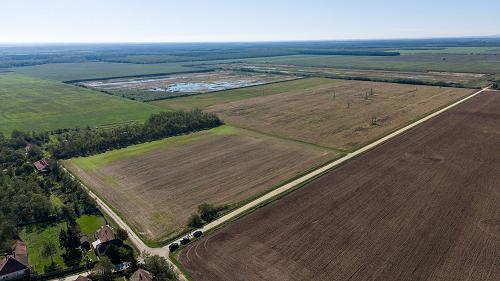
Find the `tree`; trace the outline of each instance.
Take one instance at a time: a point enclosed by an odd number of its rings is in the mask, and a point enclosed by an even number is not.
[[[178,278],[172,267],[170,265],[165,258],[157,255],[151,255],[144,252],[144,269],[148,271],[152,274],[154,281],[174,281],[178,280]]]
[[[128,239],[128,235],[127,231],[122,228],[118,228],[116,231],[116,235],[119,240],[124,241]]]
[[[111,281],[113,280],[113,276],[112,271],[114,267],[110,260],[105,256],[101,256],[100,259],[99,263],[95,266],[93,271],[92,272],[92,280],[105,281]]]
[[[63,229],[61,229],[59,235],[59,240],[60,246],[61,248],[65,248],[65,244],[66,246],[68,242],[68,238],[65,230]]]
[[[110,244],[105,251],[105,254],[113,264],[118,264],[121,262],[120,251],[119,253],[120,248],[113,244]]]
[[[200,215],[195,213],[190,216],[188,220],[188,226],[194,228],[199,228],[203,226],[203,221],[200,216]]]
[[[56,244],[51,241],[46,241],[42,243],[41,255],[44,257],[50,257],[51,259],[52,264],[54,264],[53,257],[57,252]]]
[[[204,203],[198,206],[198,212],[201,218],[202,219],[206,222],[210,222],[216,219],[218,215],[218,211],[220,211],[215,207],[207,203]]]

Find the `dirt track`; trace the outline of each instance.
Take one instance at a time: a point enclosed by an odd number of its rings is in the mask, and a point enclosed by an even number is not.
[[[181,253],[179,258],[197,280],[495,280],[500,280],[500,156],[500,92],[484,93],[430,121],[352,161],[295,192],[263,208],[190,246]]]

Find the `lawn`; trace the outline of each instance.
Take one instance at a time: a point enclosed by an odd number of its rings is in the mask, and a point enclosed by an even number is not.
[[[43,273],[45,267],[51,265],[51,259],[43,257],[41,253],[44,242],[51,241],[57,246],[57,253],[53,257],[54,263],[56,263],[61,269],[66,267],[62,255],[65,251],[59,247],[59,234],[62,229],[66,230],[66,222],[50,222],[48,223],[39,223],[22,227],[19,232],[20,238],[28,245],[28,254],[30,266],[38,273]],[[87,235],[92,243],[94,239],[94,233],[99,227],[105,223],[103,216],[93,215],[83,215],[77,219],[77,223],[80,225],[81,231]],[[87,254],[93,259],[95,259],[95,255],[92,250]],[[82,263],[84,263],[86,259],[82,259]]]
[[[80,227],[81,232],[87,235],[91,241],[94,239],[94,236],[97,229],[106,224],[105,218],[101,216],[91,215],[83,215],[76,219],[77,222]]]
[[[58,82],[40,79],[17,74],[7,73],[9,74],[0,74],[0,132],[9,134],[14,129],[27,131],[34,130],[40,131],[57,129],[90,126],[108,126],[116,124],[135,122],[142,122],[152,114],[162,111],[160,108],[150,105],[104,94],[99,92]]]
[[[66,223],[61,222],[59,223],[43,223],[26,226],[21,229],[19,233],[20,237],[28,246],[28,256],[30,265],[37,273],[41,273],[45,272],[43,267],[51,265],[51,259],[43,257],[41,253],[43,245],[46,241],[51,241],[57,245],[57,253],[53,257],[54,262],[61,268],[65,267],[63,259],[60,255],[64,254],[64,250],[59,247],[59,234],[61,229],[66,229]]]
[[[20,67],[11,69],[18,73],[40,78],[61,81],[115,77],[137,75],[142,75],[163,73],[163,74],[180,72],[193,71],[198,69],[183,65],[186,63],[170,63],[148,64],[115,63],[105,62],[86,62],[84,63],[66,63],[48,64],[32,66]]]
[[[188,217],[196,211],[198,205],[205,202],[220,206],[234,204],[251,198],[269,190],[283,182],[298,175],[311,168],[322,164],[339,156],[337,152],[297,142],[281,139],[227,126],[222,126],[214,129],[137,145],[92,156],[64,161],[64,165],[96,192],[122,216],[134,229],[140,235],[148,241],[164,242],[170,238],[181,233],[185,228]]]

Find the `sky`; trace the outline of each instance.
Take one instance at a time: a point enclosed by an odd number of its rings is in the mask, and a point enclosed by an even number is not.
[[[0,0],[0,43],[67,42],[211,42],[316,40],[373,39],[451,37],[500,35],[500,1],[496,0],[417,0],[339,1],[333,0],[171,0]]]

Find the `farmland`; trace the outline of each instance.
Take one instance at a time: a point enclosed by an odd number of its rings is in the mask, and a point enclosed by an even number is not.
[[[199,107],[218,114],[226,123],[286,138],[342,150],[351,150],[359,147],[396,129],[409,122],[472,92],[474,90],[384,83],[313,78],[258,87],[251,89],[253,95],[241,96],[242,90],[231,90],[212,94],[161,101],[155,104],[175,109],[190,107]]]
[[[0,132],[9,133],[14,129],[28,131],[35,130],[40,131],[75,127],[109,125],[120,123],[142,122],[152,113],[161,112],[160,108],[111,96],[95,91],[53,81],[44,80],[12,73],[0,74]]]
[[[164,74],[182,72],[187,72],[197,70],[197,68],[189,67],[179,63],[142,64],[113,63],[109,62],[87,62],[83,63],[67,63],[47,64],[14,68],[10,69],[18,73],[40,78],[45,79],[60,81],[77,80],[128,76],[132,76],[154,74],[160,73]]]
[[[152,104],[171,110],[189,110],[193,108],[206,108],[210,106],[233,101],[237,101],[260,96],[267,96],[280,93],[285,93],[295,89],[296,90],[305,90],[309,88],[323,84],[327,79],[314,78],[312,79],[303,79],[291,81],[284,83],[274,83],[274,84],[243,88],[206,94],[187,97],[181,97],[173,99],[156,101],[152,102]]]
[[[478,73],[459,73],[428,71],[424,72],[404,71],[399,71],[356,69],[324,67],[302,67],[290,65],[256,64],[236,63],[226,64],[219,64],[211,65],[211,67],[218,69],[247,71],[263,73],[277,73],[307,76],[315,76],[332,78],[351,79],[380,81],[387,82],[420,83],[422,84],[427,83],[431,85],[444,84],[456,86],[460,86],[475,87],[488,85],[488,80],[490,75]]]
[[[256,73],[229,71],[208,71],[210,72],[190,73],[150,77],[136,77],[89,81],[84,81],[76,84],[98,90],[105,91],[114,95],[121,96],[137,100],[148,101],[210,92],[236,88],[252,86],[293,79],[295,79],[295,76],[277,75],[262,73]]]
[[[77,158],[64,162],[67,167],[112,206],[146,239],[161,241],[180,233],[184,228],[190,215],[195,212],[198,205],[205,202],[219,206],[237,203],[271,189],[276,185],[309,169],[324,163],[338,156],[337,152],[318,148],[308,145],[280,139],[226,126],[215,129],[138,145],[85,158]]]
[[[403,71],[420,71],[424,72],[429,71],[455,72],[474,73],[500,73],[500,56],[493,54],[472,55],[456,54],[439,54],[426,53],[422,54],[411,54],[392,57],[358,56],[339,56],[317,55],[299,55],[249,59],[243,60],[248,63],[277,64],[281,64],[311,67],[326,67],[345,68],[368,69],[384,70]]]
[[[443,280],[463,280],[494,281],[500,279],[498,260],[500,253],[500,202],[499,175],[500,159],[495,152],[500,145],[499,128],[500,93],[491,91],[482,94],[343,165],[292,193],[205,237],[183,249],[178,258],[195,280]]]

